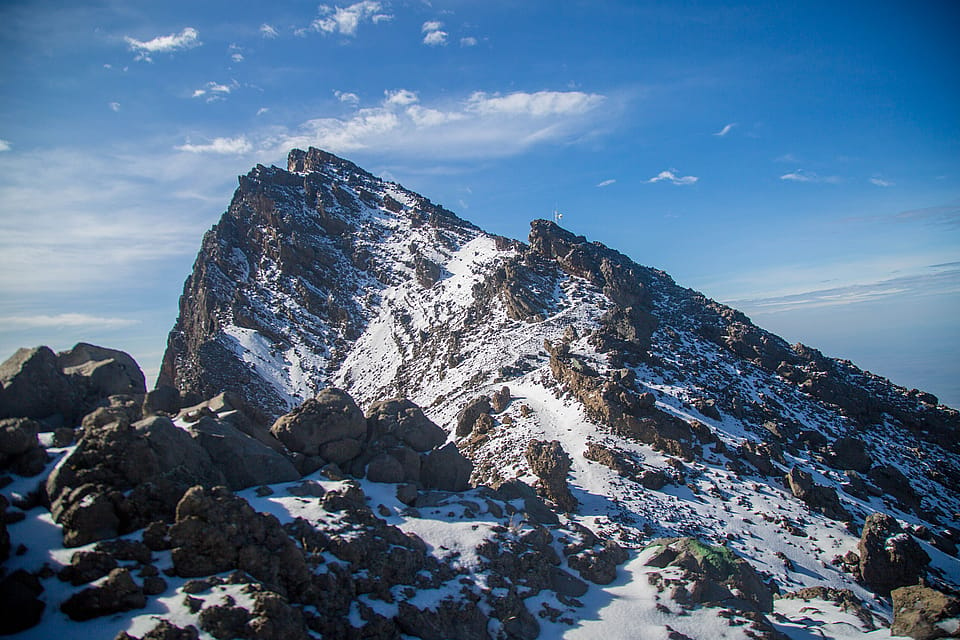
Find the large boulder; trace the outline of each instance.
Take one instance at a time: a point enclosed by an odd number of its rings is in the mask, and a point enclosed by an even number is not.
[[[773,595],[770,589],[751,565],[726,547],[709,545],[692,538],[676,538],[655,541],[651,546],[659,548],[646,562],[647,566],[662,568],[679,567],[688,586],[674,591],[673,598],[680,602],[709,605],[723,605],[738,609],[750,609],[769,614],[773,608]]]
[[[579,504],[570,491],[566,478],[572,464],[572,460],[562,448],[559,441],[548,441],[530,440],[525,455],[530,468],[538,478],[537,489],[541,495],[554,503],[564,512],[574,512]]]
[[[931,559],[915,540],[901,528],[896,519],[884,513],[873,513],[866,518],[858,547],[860,562],[859,566],[862,579],[875,592],[883,596],[889,596],[891,591],[900,587],[919,584]]]
[[[0,420],[0,469],[7,469],[24,476],[35,476],[43,471],[48,460],[47,454],[38,441],[39,423],[29,418],[9,418]]]
[[[118,568],[113,570],[102,584],[87,588],[75,594],[61,604],[61,610],[74,621],[84,621],[98,617],[145,607],[147,600],[141,586],[136,583],[127,568]]]
[[[447,438],[446,432],[430,420],[416,404],[406,399],[391,399],[372,403],[367,411],[367,420],[371,439],[385,441],[389,436],[419,452],[425,452],[443,444]]]
[[[849,513],[842,505],[835,489],[814,483],[811,474],[795,467],[785,476],[785,481],[792,494],[807,505],[811,510],[816,511],[832,519],[842,521],[848,521],[851,517]]]
[[[80,379],[88,397],[103,398],[113,395],[126,394],[142,395],[146,393],[145,378],[139,366],[133,358],[125,352],[85,343],[79,343],[72,348],[57,355],[58,364],[66,375]]]
[[[894,589],[891,594],[893,606],[894,618],[890,631],[892,636],[907,636],[915,640],[934,640],[939,638],[958,637],[960,633],[960,599],[942,593],[930,588],[918,585]]]
[[[256,439],[242,432],[227,421],[217,419],[210,416],[204,416],[198,422],[186,424],[186,430],[207,453],[216,467],[221,471],[230,490],[238,490],[252,486],[299,480],[300,475],[289,459]]]
[[[168,417],[155,416],[127,426],[119,422],[88,428],[75,450],[61,462],[47,479],[46,486],[54,519],[63,526],[65,546],[76,546],[136,530],[155,520],[172,520],[175,506],[186,489],[197,484],[211,486],[224,483],[225,479],[208,454],[187,432],[175,426]]]
[[[274,515],[258,513],[244,500],[223,487],[208,489],[198,486],[190,489],[185,493],[176,508],[176,520],[169,533],[173,547],[172,558],[175,571],[182,577],[198,577],[238,569],[247,573],[273,590],[296,601],[303,601],[311,587],[311,577],[303,553],[286,533]]]
[[[337,448],[339,441],[350,440],[360,443],[365,441],[367,434],[367,423],[362,412],[353,399],[344,391],[334,388],[328,388],[321,391],[315,398],[309,399],[293,410],[277,419],[270,430],[289,450],[309,456],[322,456]]]
[[[42,346],[30,349],[21,348],[0,365],[0,418],[12,417],[45,418],[59,414],[70,418],[74,417],[74,405],[77,400],[76,393],[69,379],[63,373],[57,360],[57,356],[48,347]]]
[[[472,400],[457,414],[457,423],[455,431],[455,435],[459,438],[467,436],[471,433],[478,419],[484,414],[488,414],[493,410],[488,396],[483,395]]]
[[[455,444],[451,442],[430,452],[425,458],[421,469],[421,481],[426,488],[433,488],[448,491],[464,491],[470,488],[469,480],[473,470],[473,465],[471,461],[463,456]]]

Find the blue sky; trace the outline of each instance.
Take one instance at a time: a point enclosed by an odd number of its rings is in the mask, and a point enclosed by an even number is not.
[[[0,304],[0,351],[41,343],[64,349],[80,339],[127,349],[153,378],[201,237],[226,208],[238,176],[257,163],[282,165],[289,147],[321,146],[425,195],[490,231],[524,239],[531,219],[562,210],[564,226],[671,274],[678,282],[744,310],[754,321],[792,341],[803,341],[910,387],[925,388],[960,407],[960,43],[960,5],[951,1],[865,3],[589,2],[257,2],[57,2],[8,0],[0,5]]]

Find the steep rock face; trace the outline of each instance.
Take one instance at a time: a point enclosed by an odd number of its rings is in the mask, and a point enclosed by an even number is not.
[[[420,481],[427,486],[462,487],[483,482],[496,487],[535,482],[537,473],[526,454],[530,441],[558,441],[571,460],[567,481],[622,539],[698,537],[725,543],[771,570],[787,571],[775,545],[751,545],[750,536],[804,536],[809,526],[829,528],[841,555],[858,544],[851,532],[874,510],[920,522],[942,540],[958,535],[960,504],[960,415],[928,394],[903,388],[804,345],[793,345],[753,324],[745,315],[675,283],[668,275],[541,219],[533,222],[527,244],[487,234],[426,199],[320,150],[292,151],[286,169],[258,167],[243,177],[228,211],[206,237],[180,303],[180,317],[170,336],[160,381],[199,397],[232,390],[272,420],[324,389],[337,386],[351,395],[369,420],[398,442],[384,444],[374,458],[354,457],[346,437],[322,459],[341,456],[380,479],[411,478],[414,446],[403,434],[407,408],[377,405],[387,398],[406,398],[454,440],[421,460]],[[787,558],[813,575],[831,558],[813,544]],[[748,525],[739,539],[724,527],[734,502]],[[429,427],[424,433],[434,448],[442,441],[440,433]],[[853,588],[838,568],[832,587]],[[506,383],[510,392],[503,402],[491,400]],[[689,490],[699,497],[677,501],[672,494]],[[780,513],[771,503],[790,504],[791,514]],[[795,589],[793,573],[781,584]],[[610,497],[604,507],[592,497]]]

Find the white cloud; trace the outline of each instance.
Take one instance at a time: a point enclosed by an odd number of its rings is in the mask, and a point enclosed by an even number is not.
[[[793,153],[788,153],[778,157],[774,161],[779,162],[790,163],[794,164],[799,162],[799,160]]]
[[[399,106],[404,106],[416,103],[420,100],[414,91],[403,89],[393,91],[385,91],[386,98],[384,103],[386,107],[392,105]]]
[[[597,94],[588,94],[577,91],[560,92],[556,91],[541,91],[533,93],[516,92],[503,96],[481,92],[474,92],[468,100],[468,108],[482,114],[504,114],[540,116],[581,114],[593,109],[604,101],[604,97]]]
[[[235,53],[231,55],[231,57],[232,61],[238,63],[244,61],[244,56],[240,53]]]
[[[28,316],[20,315],[0,317],[0,326],[5,330],[16,329],[76,327],[119,328],[138,324],[137,320],[125,318],[105,317],[79,313],[62,313],[55,315],[36,314]]]
[[[443,23],[438,21],[428,21],[423,23],[421,31],[426,34],[423,39],[423,43],[429,46],[445,46],[447,42],[448,33],[442,30]]]
[[[0,139],[0,152],[10,151],[11,147],[11,143],[10,142],[6,140]]]
[[[609,186],[615,183],[616,183],[616,179],[608,179],[601,182],[596,185],[599,188],[601,188]]]
[[[478,42],[477,38],[471,36],[460,38],[460,47],[468,47],[477,46]]]
[[[191,97],[196,98],[207,95],[206,102],[213,102],[224,99],[225,96],[231,93],[232,87],[229,85],[218,83],[214,81],[210,81],[202,88],[194,90]]]
[[[277,38],[279,34],[276,28],[269,24],[265,23],[260,26],[259,31],[262,37],[272,39]]]
[[[247,153],[254,148],[244,135],[234,138],[228,138],[222,137],[214,138],[209,144],[194,144],[188,143],[175,147],[177,150],[192,153],[236,154]]]
[[[111,110],[115,112],[119,112],[121,108],[121,104],[117,102],[111,102],[107,104],[109,105],[108,106]]]
[[[359,97],[356,93],[348,92],[344,92],[337,90],[334,93],[338,100],[343,103],[355,105],[359,103]]]
[[[678,176],[675,169],[661,171],[657,176],[656,176],[646,181],[648,183],[655,183],[663,181],[668,181],[675,185],[691,185],[696,183],[700,179],[695,176]]]
[[[738,123],[729,123],[724,126],[721,130],[713,134],[714,136],[723,137],[727,135]]]
[[[332,8],[326,5],[321,5],[319,9],[321,16],[312,22],[309,29],[321,33],[338,33],[349,36],[355,36],[360,24],[366,21],[376,24],[389,20],[393,17],[382,12],[382,4],[374,0],[363,0],[347,7],[336,7]],[[302,34],[304,29],[297,32]]]
[[[876,186],[883,187],[889,187],[894,185],[894,182],[879,178],[875,177],[869,179],[870,182]]]
[[[799,169],[780,176],[780,180],[807,183],[826,183],[835,184],[840,182],[839,176],[822,176],[812,172]]]
[[[305,122],[295,131],[273,135],[262,143],[275,153],[284,153],[291,147],[318,146],[334,152],[346,153],[375,148],[380,154],[408,155],[413,150],[439,158],[503,157],[516,154],[538,144],[574,141],[594,132],[603,120],[596,114],[607,99],[602,95],[579,92],[517,92],[503,96],[477,92],[460,101],[423,105],[418,94],[406,88],[385,92],[385,97],[379,106],[359,108],[351,116],[343,118],[318,118]]]
[[[141,41],[128,36],[123,37],[131,50],[137,53],[135,59],[152,62],[151,54],[188,49],[200,46],[202,43],[199,39],[199,33],[195,28],[187,27],[178,34],[173,34],[165,36],[159,36],[148,41]]]
[[[269,108],[265,107],[262,107],[257,110],[256,115],[259,116],[265,114],[269,112]]]

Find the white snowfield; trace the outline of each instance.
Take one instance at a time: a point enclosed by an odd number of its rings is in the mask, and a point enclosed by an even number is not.
[[[269,270],[259,270],[260,301],[277,319],[276,333],[286,339],[285,346],[253,330],[228,323],[221,339],[293,407],[328,384],[346,389],[363,408],[378,400],[399,396],[413,400],[454,439],[457,414],[470,400],[508,385],[512,399],[487,440],[470,453],[476,465],[494,468],[500,477],[535,481],[524,455],[530,439],[557,440],[573,460],[568,482],[581,507],[568,518],[632,550],[610,586],[591,585],[579,608],[566,605],[548,591],[527,598],[527,609],[536,615],[545,605],[563,612],[556,622],[540,617],[541,638],[670,640],[671,630],[697,640],[750,638],[747,626],[733,626],[712,607],[684,611],[649,584],[646,545],[656,538],[688,536],[731,549],[773,582],[782,594],[813,585],[849,589],[889,625],[892,609],[831,561],[857,548],[858,536],[795,499],[780,479],[731,472],[714,446],[706,446],[702,460],[684,463],[683,480],[652,491],[583,456],[590,441],[623,451],[635,464],[679,478],[668,455],[617,435],[588,418],[581,403],[555,383],[544,344],[574,333],[569,352],[602,375],[612,369],[606,355],[597,352],[588,338],[610,303],[601,290],[583,279],[563,274],[550,290],[542,291],[544,316],[531,322],[511,319],[498,295],[478,302],[475,290],[516,254],[518,250],[471,226],[438,228],[413,221],[409,211],[420,206],[420,198],[395,184],[337,174],[331,176],[355,202],[355,212],[328,207],[327,213],[349,217],[355,227],[354,241],[368,252],[376,281],[353,282],[362,332],[343,349],[333,344],[339,328],[316,321],[298,322],[302,307],[294,297],[272,290]],[[678,417],[703,422],[729,450],[763,438],[761,428],[723,413],[718,420],[699,413],[688,401],[715,388],[718,377],[729,380],[747,396],[777,399],[803,427],[833,436],[844,434],[849,427],[832,411],[779,378],[670,323],[661,320],[652,349],[662,360],[677,365],[673,373],[643,365],[633,366],[638,388],[654,393],[657,407]],[[485,576],[476,549],[501,521],[488,512],[465,514],[462,507],[423,508],[416,518],[396,498],[395,486],[361,481],[371,507],[389,523],[424,539],[431,553],[468,569],[481,587]],[[17,638],[111,638],[121,629],[140,636],[161,616],[181,626],[198,622],[183,604],[182,579],[168,578],[168,592],[149,599],[147,609],[81,623],[70,622],[52,603],[40,624]],[[891,637],[888,628],[868,631],[861,620],[832,602],[777,598],[770,619],[776,629],[795,640]],[[23,522],[8,525],[14,544],[25,543],[27,552],[10,558],[7,569],[63,566],[76,549],[62,550],[58,528],[43,509],[34,509]],[[843,506],[857,515],[886,510],[906,525],[923,524],[921,518],[875,496],[865,502],[840,490],[844,474],[801,452],[776,465],[785,474],[794,466],[812,472],[815,482],[837,489]],[[934,484],[912,472],[910,447],[862,432],[877,458],[905,471],[928,507],[937,505],[950,515],[960,512],[956,495],[935,495]],[[315,502],[289,495],[287,483],[273,486],[274,495],[259,498],[253,489],[240,492],[256,510],[272,513],[284,522],[299,516],[320,526],[331,517]],[[960,561],[921,541],[935,569],[946,582],[960,585]],[[440,265],[440,280],[426,288],[414,277],[416,255]],[[357,182],[381,199],[387,195],[404,206],[398,213],[359,197]],[[77,588],[48,579],[47,602],[58,603]],[[417,594],[414,604],[431,607],[453,593],[441,590]],[[227,584],[197,598],[246,597]],[[5,495],[28,493],[36,482],[23,479],[3,489]],[[386,616],[396,607],[362,595],[365,603]],[[172,566],[168,554],[157,554],[160,570]],[[318,475],[312,478],[329,490],[338,485]],[[669,305],[661,295],[655,304]]]

